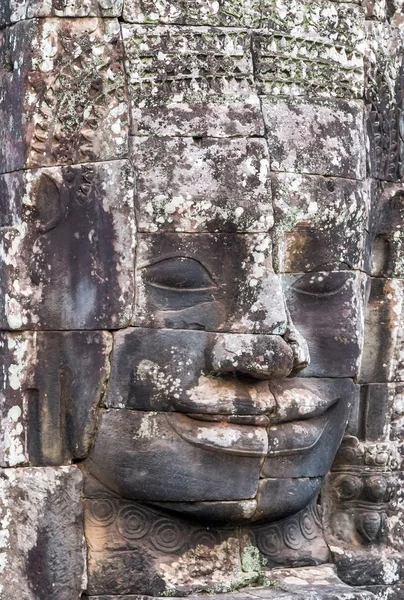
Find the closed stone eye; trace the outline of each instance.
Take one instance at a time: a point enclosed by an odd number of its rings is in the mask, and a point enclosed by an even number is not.
[[[291,287],[298,293],[317,297],[332,296],[341,291],[344,287],[347,281],[347,274],[342,272],[318,272],[314,273],[312,272],[304,275],[294,282]]]
[[[171,258],[165,259],[143,268],[143,278],[146,284],[158,288],[170,290],[187,291],[195,292],[214,289],[216,286],[212,278],[205,267],[201,263],[194,259],[187,257],[175,257]]]

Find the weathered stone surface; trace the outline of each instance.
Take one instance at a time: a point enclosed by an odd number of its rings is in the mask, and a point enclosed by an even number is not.
[[[323,268],[339,268],[344,267],[364,269],[367,237],[366,231],[369,227],[370,195],[367,185],[344,179],[302,175],[287,173],[280,173],[271,175],[273,194],[275,226],[277,241],[276,261],[279,272],[300,272],[321,270]]]
[[[353,404],[358,388],[350,379],[340,379],[300,378],[298,379],[289,378],[281,380],[272,380],[269,385],[271,391],[274,396],[276,404],[276,410],[273,418],[275,423],[283,423],[298,420],[308,419],[319,416],[331,408],[336,402],[341,400],[347,404]]]
[[[130,22],[141,23],[221,26],[262,28],[284,33],[291,32],[302,37],[316,38],[329,41],[329,31],[332,30],[335,43],[348,49],[357,49],[364,38],[364,27],[363,10],[351,4],[346,5],[325,0],[309,2],[304,0],[249,0],[245,2],[238,0],[224,0],[220,2],[197,0],[185,3],[178,0],[161,0],[155,4],[149,0],[125,0],[124,19]]]
[[[154,136],[132,138],[131,157],[136,167],[137,178],[136,191],[136,202],[138,230],[147,232],[170,231],[198,232],[203,231],[237,231],[266,232],[272,227],[273,221],[269,172],[269,155],[265,140],[253,138],[221,139],[164,138]]]
[[[269,1],[261,4],[262,16],[261,31],[253,35],[253,54],[255,61],[256,77],[260,91],[269,95],[353,98],[361,98],[363,89],[363,60],[365,29],[364,15],[362,8],[335,2],[311,2],[295,0]]]
[[[390,437],[392,414],[396,391],[396,384],[376,383],[361,386],[361,421],[360,432],[362,439],[370,441],[388,441]]]
[[[125,20],[134,23],[174,24],[187,25],[194,25],[259,27],[261,23],[261,8],[262,2],[258,0],[248,0],[244,2],[240,0],[225,0],[220,3],[213,0],[192,0],[185,3],[178,0],[160,0],[156,2],[149,0],[125,0],[123,15]]]
[[[350,396],[354,393],[353,388],[331,408],[320,416],[307,420],[297,420],[292,422],[275,425],[268,430],[268,455],[263,462],[262,473],[264,477],[278,478],[289,477],[322,477],[329,471],[336,452],[342,440],[348,418],[350,403]]]
[[[281,286],[277,275],[273,272],[271,255],[272,243],[269,235],[261,234],[242,235],[236,234],[189,234],[162,233],[138,236],[136,283],[137,294],[134,321],[135,325],[185,329],[220,330],[244,333],[261,333],[285,334],[287,326],[287,318]]]
[[[75,467],[61,467],[57,469],[49,468],[6,469],[1,471],[0,484],[1,505],[0,509],[1,521],[0,533],[1,571],[0,595],[8,600],[39,600],[79,600],[86,586],[85,560],[85,551],[82,520],[81,488],[82,478],[80,471]]]
[[[372,187],[372,205],[373,209],[371,223],[371,243],[368,269],[372,275],[379,277],[391,277],[404,278],[404,238],[402,227],[404,216],[404,183],[384,183],[380,186],[375,183]]]
[[[361,102],[323,99],[302,100],[266,99],[262,102],[271,159],[271,168],[275,171],[284,171],[361,179],[365,178],[365,144],[363,126],[363,108]]]
[[[400,600],[403,596],[404,592],[404,588],[402,584],[396,585],[369,586],[368,585],[365,589],[373,594],[377,600]]]
[[[245,444],[250,445],[250,428],[239,429],[236,425],[222,426],[220,436],[220,424],[193,421],[184,415],[174,413],[169,416],[164,413],[148,413],[121,409],[105,411],[101,414],[97,439],[87,462],[90,472],[109,488],[121,496],[135,500],[154,501],[223,501],[253,498],[257,490],[261,459],[265,453],[265,445],[263,439],[259,448],[246,450],[243,440],[243,431],[245,431]],[[194,423],[195,442],[185,438],[187,428]],[[259,438],[265,428],[256,428]],[[200,435],[196,432],[200,425]]]
[[[226,137],[238,135],[263,135],[263,124],[259,100],[254,88],[253,69],[249,35],[245,30],[233,29],[123,25],[122,30],[128,76],[128,87],[132,110],[132,133],[140,135],[156,134],[163,136],[199,136]]]
[[[23,171],[0,176],[0,204],[4,210],[0,230],[0,299],[0,327],[5,329],[83,329],[113,328],[129,324],[133,308],[134,278],[133,272],[135,219],[132,194],[133,182],[128,164],[124,160],[80,166]]]
[[[94,438],[96,427],[96,411],[101,399],[109,369],[108,359],[112,348],[112,338],[107,332],[50,332],[30,333],[1,333],[1,399],[0,408],[1,424],[0,447],[0,465],[14,467],[21,464],[45,466],[63,464],[85,457]]]
[[[338,577],[334,565],[321,565],[323,566],[298,568],[292,569],[275,569],[270,572],[271,577],[282,590],[297,594],[299,598],[305,598],[337,600],[373,600],[374,596],[370,591],[362,590],[348,586],[341,581]],[[259,590],[259,597],[265,599],[265,590]]]
[[[365,284],[365,277],[360,273],[341,271],[312,273],[282,275],[287,304],[294,324],[307,341],[311,359],[310,365],[303,371],[302,376],[331,377],[353,377],[358,372],[363,340]]]
[[[127,153],[127,132],[128,110],[124,80],[123,54],[119,24],[116,19],[87,19],[52,19],[24,21],[2,31],[0,37],[0,52],[2,66],[0,72],[2,92],[0,100],[0,131],[3,142],[0,152],[0,173],[30,167],[66,164],[123,158]]]
[[[403,59],[404,41],[404,31],[384,23],[368,21],[367,26],[365,96],[367,103],[367,131],[369,142],[369,154],[368,159],[371,177],[386,181],[397,181],[404,176],[403,162],[404,146],[402,131],[403,92],[404,86],[404,63]],[[389,1],[390,6],[387,12],[391,13],[392,3]]]
[[[321,533],[321,521],[318,506],[315,500],[296,513],[274,523],[263,522],[251,525],[241,541],[244,549],[250,545],[256,548],[259,552],[263,565],[270,569],[279,566],[289,567],[303,565],[308,566],[324,564],[328,561],[329,552]],[[269,580],[271,571],[265,572]],[[313,480],[311,486],[315,486],[317,481]],[[285,498],[287,495],[287,488],[284,488]],[[283,482],[281,477],[278,482]],[[305,501],[309,500],[306,495]]]
[[[265,425],[269,423],[267,415],[280,421],[317,415],[329,407],[331,398],[335,400],[343,384],[317,385],[317,380],[308,380],[309,390],[305,389],[306,381],[291,380],[288,390],[289,394],[282,394],[283,382],[270,382],[277,399],[278,413],[274,416],[275,400],[266,382],[261,380],[285,375],[291,367],[291,355],[288,346],[278,336],[221,334],[209,334],[197,331],[155,330],[139,328],[130,329],[114,334],[114,348],[111,376],[105,402],[107,407],[145,410],[174,411],[197,414],[221,415],[223,420],[226,415],[236,418],[256,416],[255,424]],[[299,404],[298,418],[293,405],[295,399]],[[324,399],[321,395],[325,389],[328,393]],[[254,359],[254,355],[260,356],[262,360]]]
[[[360,373],[360,381],[366,383],[373,383],[391,381],[401,381],[404,375],[403,369],[404,351],[403,326],[403,319],[404,281],[397,279],[370,278],[369,285],[369,298],[366,306],[365,319],[364,342]]]
[[[94,16],[111,17],[117,17],[121,15],[123,6],[123,0],[3,0],[0,9],[0,27],[26,19],[40,17],[90,17]]]
[[[245,582],[249,583],[259,574],[251,572],[243,572],[240,557],[239,538],[231,531],[192,521],[179,522],[173,515],[157,509],[119,499],[98,491],[97,496],[84,500],[86,536],[89,544],[89,577],[88,590],[91,595],[115,593],[128,594],[132,593],[164,596],[187,592],[206,590],[227,591]]]

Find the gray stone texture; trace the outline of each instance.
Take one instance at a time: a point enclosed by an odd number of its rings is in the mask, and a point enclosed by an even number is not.
[[[404,205],[404,14],[401,0],[0,0],[0,559],[0,598],[7,600],[99,600],[210,596],[217,600],[402,600],[404,575],[404,504],[402,462],[404,456],[403,233]]]
[[[86,329],[113,328],[128,325],[133,311],[134,277],[133,273],[135,224],[133,202],[133,178],[127,161],[112,161],[105,163],[89,163],[81,166],[28,170],[0,176],[0,197],[3,210],[0,231],[0,287],[1,291],[0,310],[0,328],[5,329]]]
[[[259,99],[254,87],[253,68],[249,34],[243,29],[196,27],[122,25],[122,33],[125,51],[132,119],[132,133],[139,135],[180,136],[199,136],[226,137],[263,134],[263,124]]]
[[[354,269],[364,269],[366,257],[371,200],[369,185],[337,177],[306,176],[292,173],[271,174],[272,183],[275,227],[277,242],[277,267],[280,272],[309,272],[324,269],[330,270],[347,268]]]
[[[330,377],[352,377],[358,372],[363,342],[363,329],[366,277],[359,272],[343,271],[320,272],[299,274],[287,274],[282,277],[287,304],[294,324],[307,341],[311,359],[310,365],[303,371],[302,376]]]
[[[123,5],[123,0],[3,0],[0,10],[0,27],[15,23],[21,20],[39,17],[91,17],[95,16],[104,17],[117,17],[121,16]]]
[[[22,598],[29,600],[79,600],[86,586],[86,559],[83,529],[83,511],[81,499],[82,477],[77,467],[61,467],[57,469],[51,468],[6,469],[1,471],[0,484],[0,505],[1,525],[0,529],[1,571],[0,596],[11,600]]]
[[[107,332],[74,332],[43,332],[1,333],[1,394],[0,415],[1,419],[0,452],[0,465],[12,467],[23,465],[46,466],[68,464],[74,460],[83,459],[87,454],[96,432],[96,415],[109,371],[109,355],[112,349],[112,338]]]
[[[116,19],[85,18],[79,19],[32,19],[21,22],[0,32],[0,53],[2,57],[1,80],[2,94],[0,100],[0,131],[3,142],[0,152],[0,172],[10,172],[18,169],[116,159],[127,156],[127,141],[128,109],[124,79],[123,54],[119,23]]]
[[[136,203],[138,230],[144,232],[167,231],[190,232],[223,232],[227,231],[256,232],[265,232],[272,228],[273,222],[269,168],[269,155],[265,140],[256,138],[216,139],[204,138],[200,139],[150,136],[151,137],[133,137],[131,147],[131,158],[136,166],[137,179],[136,186]]]
[[[324,99],[312,100],[292,99],[268,99],[263,100],[263,110],[266,127],[272,170],[342,177],[361,180],[365,178],[365,143],[363,127],[363,107],[360,102]]]

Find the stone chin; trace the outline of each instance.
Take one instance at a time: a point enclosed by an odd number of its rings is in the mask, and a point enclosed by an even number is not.
[[[269,383],[277,403],[276,411],[268,416],[269,424],[263,425],[262,415],[209,415],[172,412],[151,412],[123,409],[105,410],[101,412],[98,436],[87,462],[87,467],[91,474],[114,493],[124,498],[158,506],[179,516],[201,519],[205,522],[228,524],[232,523],[277,521],[302,510],[316,496],[324,476],[329,470],[345,430],[351,398],[355,387],[350,380],[327,380],[295,379]],[[328,394],[326,400],[321,394]]]

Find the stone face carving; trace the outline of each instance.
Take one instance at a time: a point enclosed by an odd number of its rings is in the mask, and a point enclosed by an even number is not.
[[[0,464],[0,596],[10,600],[69,600],[212,595],[228,600],[253,598],[294,600],[401,600],[404,575],[402,470],[404,425],[403,362],[403,11],[396,0],[349,2],[333,0],[180,0],[4,0],[0,9]]]

